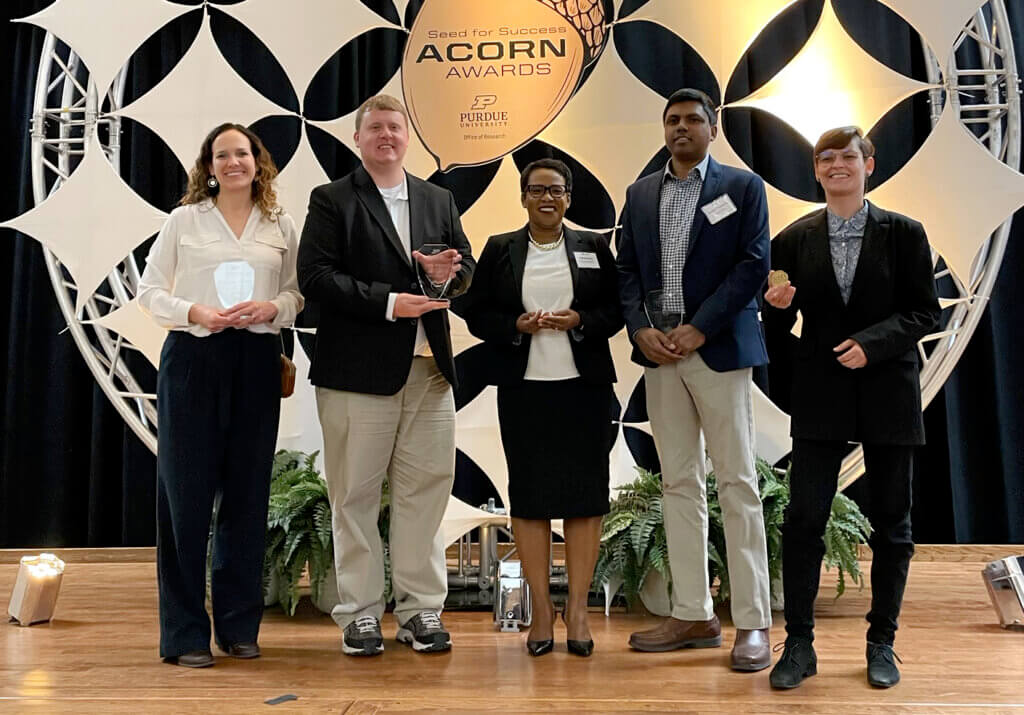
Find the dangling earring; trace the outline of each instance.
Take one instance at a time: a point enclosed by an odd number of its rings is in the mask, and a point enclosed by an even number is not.
[[[206,182],[209,189],[214,190],[219,187],[219,183],[215,177],[215,176],[211,175]]]

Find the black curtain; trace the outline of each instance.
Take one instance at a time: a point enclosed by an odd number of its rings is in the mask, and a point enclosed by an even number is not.
[[[0,458],[0,547],[129,546],[154,544],[155,459],[124,423],[95,382],[64,325],[37,241],[6,229],[0,232],[0,270],[8,307],[3,316],[3,347],[9,377],[2,387]],[[1024,328],[1023,289],[1015,275],[1023,264],[1024,218],[1018,216],[991,302],[957,370],[926,413],[929,445],[920,451],[915,482],[914,538],[920,542],[1024,543],[1024,421],[1021,412],[1021,361],[1011,341]],[[209,5],[213,32],[225,57],[243,77],[275,102],[313,121],[345,115],[386,83],[399,63],[406,35],[398,30],[376,30],[346,45],[319,71],[303,97],[296,96],[279,64],[249,31],[216,8],[229,0]],[[8,150],[0,221],[31,208],[29,123],[43,31],[25,23],[2,23],[3,95],[9,97],[4,118]],[[765,113],[729,108],[721,119],[738,153],[771,183],[799,197],[821,200],[811,172],[810,146],[789,127]],[[687,45],[654,24],[637,22],[616,25],[606,52],[618,51],[640,80],[664,96],[682,85],[714,87],[708,67]],[[801,0],[777,18],[746,55],[718,101],[734,101],[765,82],[798,51],[821,15],[823,0]],[[875,57],[907,75],[925,79],[918,35],[879,2],[836,0],[835,9],[849,32]],[[121,175],[145,200],[169,211],[184,187],[184,171],[162,141],[144,127],[128,120],[123,123]],[[198,7],[161,30],[133,55],[124,103],[151,89],[181,58],[197,33],[203,10]],[[891,176],[920,146],[929,130],[927,98],[919,94],[890,111],[870,134],[881,149],[874,184]],[[570,218],[584,225],[606,227],[615,216],[611,200],[586,168],[554,148],[536,140],[513,155],[519,167],[540,155],[558,156],[571,164],[577,189]],[[498,169],[494,163],[429,177],[453,190],[463,211],[475,201]],[[301,118],[277,116],[255,124],[280,166],[286,164],[298,144]],[[309,138],[329,177],[338,178],[354,168],[358,159],[335,138],[307,124]],[[460,454],[456,493],[474,504],[494,495],[471,461]],[[7,0],[5,20],[27,16],[51,4],[51,0]],[[1008,4],[1016,47],[1024,49],[1024,7]],[[391,0],[362,0],[397,23],[399,19]],[[664,152],[638,165],[638,175],[664,164]],[[154,372],[137,364],[135,374],[151,389]],[[409,28],[422,2],[413,0],[402,23]],[[625,0],[620,18],[642,6],[643,0]],[[472,374],[473,354],[462,357],[462,371]],[[148,249],[148,241],[137,253],[141,260]]]

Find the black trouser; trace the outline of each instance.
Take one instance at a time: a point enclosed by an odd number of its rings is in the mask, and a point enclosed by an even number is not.
[[[205,609],[207,545],[213,508],[218,503],[212,542],[211,597],[217,642],[223,646],[256,641],[263,609],[262,572],[270,479],[280,411],[279,336],[229,329],[202,339],[180,331],[171,331],[163,347],[157,383],[158,428],[157,557],[162,658],[210,648],[210,622]]]
[[[849,450],[849,443],[797,439],[793,442],[790,503],[787,508],[783,530],[783,576],[786,628],[788,635],[813,638],[814,603],[819,587],[820,570],[825,548],[823,537],[836,490],[841,462]],[[869,502],[865,512],[873,528],[869,543],[872,549],[871,580],[872,598],[867,639],[872,642],[893,644],[910,562],[914,552],[910,518],[913,446],[864,444],[864,450]]]

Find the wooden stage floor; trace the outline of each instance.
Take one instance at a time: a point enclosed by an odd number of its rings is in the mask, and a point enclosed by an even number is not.
[[[630,631],[654,624],[652,617],[592,613],[595,656],[583,660],[565,652],[563,626],[555,628],[559,642],[555,653],[535,660],[526,655],[521,634],[498,634],[486,612],[452,612],[444,616],[455,642],[452,653],[423,656],[387,639],[382,658],[350,658],[340,653],[340,632],[329,618],[306,608],[293,620],[273,608],[266,614],[260,638],[264,656],[252,662],[219,657],[214,668],[190,670],[161,663],[157,656],[155,565],[151,563],[69,563],[54,623],[27,628],[0,624],[0,712],[333,712],[337,713],[418,712],[715,712],[762,713],[798,710],[803,713],[1024,712],[1024,634],[999,629],[980,576],[981,562],[914,562],[896,651],[903,657],[903,682],[889,691],[872,690],[865,681],[863,616],[868,606],[868,592],[851,591],[837,602],[830,597],[835,579],[825,574],[818,616],[819,673],[797,690],[782,693],[770,690],[767,670],[749,675],[728,670],[731,626],[721,649],[649,654],[634,653],[625,645]],[[7,604],[17,566],[0,563],[0,603]],[[265,700],[290,693],[299,699],[270,707]],[[783,638],[781,614],[776,614],[773,643]],[[387,614],[385,638],[394,637],[395,624]]]

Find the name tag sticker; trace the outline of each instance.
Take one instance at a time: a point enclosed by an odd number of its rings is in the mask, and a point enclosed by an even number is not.
[[[723,194],[701,208],[710,223],[715,224],[738,211],[728,194]]]
[[[599,269],[600,265],[596,253],[592,252],[584,252],[576,251],[575,256],[576,262],[579,268]]]

